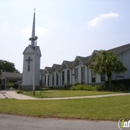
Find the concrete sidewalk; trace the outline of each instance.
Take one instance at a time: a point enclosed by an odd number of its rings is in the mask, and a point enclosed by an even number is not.
[[[6,91],[2,91],[3,94],[4,92],[5,98],[7,98],[11,99],[12,98],[22,100],[37,100],[37,98],[32,97],[21,94],[17,94],[16,91],[8,90]]]
[[[77,99],[92,98],[99,98],[106,97],[117,96],[121,96],[130,95],[130,93],[126,93],[112,94],[100,95],[86,96],[82,96],[72,97],[68,97],[54,98],[36,98],[28,96],[21,94],[17,94],[16,91],[11,91],[7,90],[9,91],[1,91],[0,93],[4,93],[5,97],[6,98],[10,98],[8,99],[12,98],[22,100],[60,100],[73,99]]]

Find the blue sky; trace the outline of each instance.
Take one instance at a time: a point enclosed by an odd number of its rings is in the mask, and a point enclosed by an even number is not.
[[[73,61],[76,56],[87,56],[92,54],[93,50],[97,50],[104,49],[106,50],[129,43],[130,43],[130,7],[129,9],[130,1],[128,0],[0,0],[0,45],[1,43],[0,52],[0,59],[9,61],[15,63],[16,68],[21,72],[23,68],[23,52],[25,48],[30,44],[29,37],[31,37],[31,32],[33,16],[33,9],[36,8],[36,34],[38,37],[38,44],[40,47],[42,55],[41,60],[41,66],[42,70],[46,65],[51,67],[54,63],[57,64],[61,64],[63,60]]]

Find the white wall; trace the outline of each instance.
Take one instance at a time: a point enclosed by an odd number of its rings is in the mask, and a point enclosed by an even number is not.
[[[27,86],[33,85],[33,80],[34,66],[34,53],[26,53],[25,55],[24,53],[23,62],[23,74],[22,81],[22,85],[24,86],[28,85]],[[36,64],[35,68],[36,66],[35,71],[36,76],[35,79],[35,84],[38,85],[39,85],[40,75],[40,56],[36,55]],[[31,61],[30,62],[30,71],[28,71],[28,61],[26,61],[28,58],[29,57],[33,60]],[[31,50],[29,49],[28,49],[29,51]]]
[[[76,66],[72,69],[71,79],[72,77],[72,84],[74,84],[76,82],[81,83],[81,67],[86,67],[84,68],[85,72],[84,75],[85,73],[84,77],[85,75],[85,82],[87,82],[87,67],[82,64],[80,64]],[[78,79],[76,81],[75,79],[75,68],[78,68]],[[73,73],[74,75],[74,76],[72,75]]]
[[[35,71],[36,77],[36,82],[35,80],[36,85],[39,85],[40,75],[40,70],[39,72],[40,68],[40,58],[37,54],[36,56],[36,67]]]
[[[125,79],[129,79],[130,77],[130,49],[128,50],[127,50],[122,53],[118,55],[118,57],[126,68],[127,68],[127,71],[121,74],[115,74],[118,75],[123,75]]]
[[[60,86],[61,82],[61,75],[59,71],[55,71],[51,73],[50,76],[50,85],[48,86],[54,86],[52,87],[57,86],[55,87],[59,86]],[[58,85],[56,85],[56,73],[58,73]],[[52,76],[54,73],[54,85],[52,85]]]
[[[35,58],[33,56],[35,55],[30,54],[26,54],[25,56],[24,54],[23,61],[23,72],[22,85],[26,85],[24,86],[29,85],[33,85],[33,72],[34,68],[33,64],[34,64],[34,60],[33,59]],[[28,61],[26,61],[28,58],[29,56],[33,61],[31,61],[30,64],[30,71],[28,71]]]

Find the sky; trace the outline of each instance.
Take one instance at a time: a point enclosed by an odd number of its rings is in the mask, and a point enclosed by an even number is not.
[[[38,36],[37,45],[40,46],[41,51],[42,55],[41,60],[41,69],[47,66],[51,68],[53,64],[62,64],[63,60],[73,61],[77,56],[87,56],[91,55],[94,50],[106,50],[126,44],[130,43],[130,0],[0,0],[0,55],[0,60],[5,60],[14,63],[16,68],[21,72],[23,71],[23,52],[26,47],[30,44],[29,38],[31,37],[32,27],[34,8],[36,8],[36,36]]]

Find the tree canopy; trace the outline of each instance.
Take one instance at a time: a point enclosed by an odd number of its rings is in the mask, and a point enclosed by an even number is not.
[[[120,73],[125,72],[127,69],[120,60],[118,60],[117,56],[112,52],[102,50],[98,52],[100,53],[94,56],[96,57],[94,57],[91,65],[90,66],[90,67],[93,71],[94,73],[103,74],[107,74],[108,79],[109,83],[109,87],[111,90],[111,77],[113,72]]]
[[[4,60],[0,60],[0,71],[1,71],[5,72],[3,71],[8,72],[14,72],[19,73],[19,72],[15,67],[14,63],[9,62]]]

